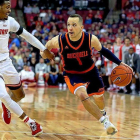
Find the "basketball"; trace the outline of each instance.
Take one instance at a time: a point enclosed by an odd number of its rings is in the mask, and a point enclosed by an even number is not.
[[[132,78],[132,74],[133,74],[131,69],[126,66],[122,65],[120,65],[116,67],[112,70],[111,76],[111,80],[115,85],[120,86],[126,86],[131,82]]]

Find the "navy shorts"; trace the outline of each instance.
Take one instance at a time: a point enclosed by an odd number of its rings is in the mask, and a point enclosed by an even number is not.
[[[82,74],[66,74],[68,73],[64,72],[64,78],[66,83],[68,87],[71,92],[72,93],[74,94],[75,89],[76,89],[81,86],[85,86],[87,90],[87,92],[89,95],[90,96],[95,95],[99,95],[104,94],[104,86],[102,78],[99,75],[98,70],[95,66],[92,70],[86,73]]]

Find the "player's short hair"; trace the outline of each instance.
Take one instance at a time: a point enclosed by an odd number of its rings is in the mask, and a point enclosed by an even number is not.
[[[73,14],[68,17],[73,18],[78,17],[79,19],[79,23],[80,21],[83,25],[83,18],[78,14]]]
[[[5,1],[11,1],[9,0],[0,0],[0,5],[3,5]]]

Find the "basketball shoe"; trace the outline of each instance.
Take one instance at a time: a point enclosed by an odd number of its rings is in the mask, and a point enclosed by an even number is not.
[[[118,132],[118,131],[114,125],[110,122],[108,116],[105,116],[105,118],[102,123],[103,123],[105,128],[108,135],[113,135]]]
[[[11,120],[11,115],[10,111],[6,108],[4,104],[2,102],[2,111],[3,109],[2,116],[3,120],[6,124],[10,124]]]
[[[28,124],[29,118],[30,117],[27,117],[24,121],[26,124],[30,126],[32,133],[32,135],[36,137],[42,134],[43,132],[42,127],[40,126],[41,125],[34,121],[29,123]]]

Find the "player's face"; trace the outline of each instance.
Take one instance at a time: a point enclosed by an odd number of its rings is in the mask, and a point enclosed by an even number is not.
[[[10,1],[5,1],[3,5],[1,6],[0,7],[0,19],[2,20],[7,19],[11,11],[11,6]]]
[[[78,38],[76,37],[81,36],[83,28],[83,27],[82,23],[79,22],[79,18],[77,17],[73,18],[69,17],[71,18],[68,18],[67,25],[67,27],[70,38]]]

